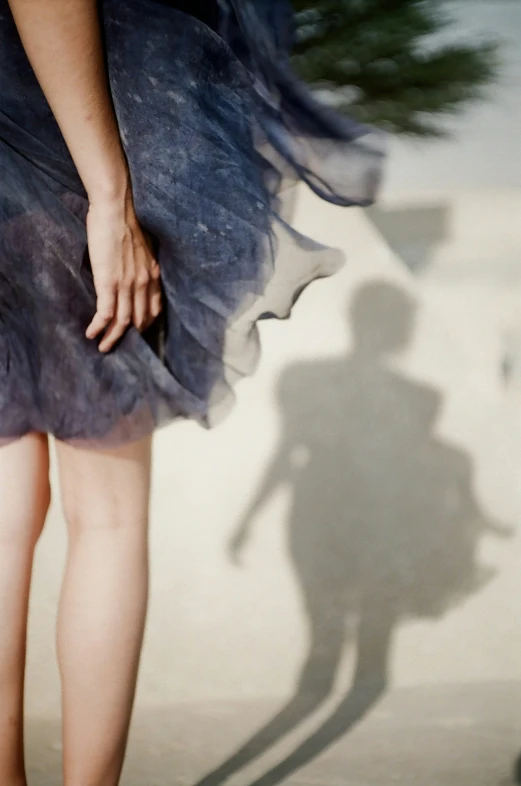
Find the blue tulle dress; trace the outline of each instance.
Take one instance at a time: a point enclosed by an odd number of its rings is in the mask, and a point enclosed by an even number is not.
[[[86,245],[86,194],[64,141],[22,47],[7,1],[0,0],[0,440],[8,441],[31,431],[47,432],[69,442],[113,445],[135,440],[177,417],[194,419],[208,427],[219,421],[231,408],[234,382],[253,371],[259,356],[258,319],[287,316],[300,291],[313,279],[333,273],[341,263],[338,254],[294,232],[285,221],[282,195],[288,183],[303,180],[323,198],[344,206],[369,204],[374,197],[382,161],[381,136],[320,104],[292,73],[287,62],[293,33],[293,16],[286,0],[99,0],[111,92],[132,177],[135,206],[140,222],[153,238],[162,275],[165,310],[144,335],[131,327],[110,354],[104,354],[83,334],[95,311],[96,299]]]

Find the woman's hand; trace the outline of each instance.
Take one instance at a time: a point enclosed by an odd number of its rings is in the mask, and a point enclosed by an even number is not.
[[[108,352],[122,336],[131,323],[140,331],[147,328],[161,312],[160,272],[149,242],[139,224],[133,207],[132,198],[127,197],[90,202],[87,218],[87,231],[89,254],[97,297],[97,308],[95,316],[86,331],[86,337],[93,339],[105,330],[99,345],[100,352]]]

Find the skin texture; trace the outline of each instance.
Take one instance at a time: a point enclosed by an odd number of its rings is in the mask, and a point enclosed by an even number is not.
[[[57,647],[62,688],[64,786],[116,786],[120,779],[134,697],[147,610],[149,579],[148,550],[148,509],[151,463],[151,439],[147,438],[116,449],[91,451],[56,442],[62,502],[67,523],[69,539],[57,624]],[[0,448],[0,495],[3,501],[0,513],[0,629],[10,634],[0,638],[0,783],[4,786],[26,786],[23,741],[23,711],[28,603],[35,546],[44,526],[50,500],[48,436],[31,434]]]
[[[116,786],[121,774],[134,696],[145,623],[148,595],[148,506],[150,482],[150,438],[120,448],[104,451],[85,451],[57,442],[62,502],[69,531],[69,548],[60,601],[57,631],[57,648],[62,684],[64,786]]]
[[[0,783],[10,786],[24,786],[25,780],[23,757],[23,697],[28,604],[34,549],[43,527],[50,500],[48,473],[49,461],[47,436],[32,434],[0,449],[0,495],[3,502],[0,517],[0,628],[4,632],[0,640]]]

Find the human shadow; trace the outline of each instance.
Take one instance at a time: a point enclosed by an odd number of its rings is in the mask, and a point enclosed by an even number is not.
[[[283,373],[278,384],[278,401],[282,418],[282,436],[270,468],[228,545],[232,559],[238,563],[247,543],[259,510],[281,484],[289,484],[293,496],[288,523],[288,553],[301,593],[309,628],[309,648],[292,698],[279,712],[225,762],[201,780],[197,786],[216,786],[273,747],[281,738],[296,728],[329,698],[348,642],[355,648],[356,661],[351,686],[330,717],[283,761],[254,782],[254,786],[270,786],[279,783],[338,740],[369,712],[388,687],[393,634],[400,622],[408,618],[437,618],[461,599],[481,588],[493,574],[478,562],[478,544],[486,532],[506,533],[481,510],[473,489],[472,459],[461,449],[441,439],[433,431],[443,398],[437,389],[407,377],[391,365],[392,357],[406,348],[414,330],[415,306],[411,296],[399,287],[383,281],[367,284],[356,294],[350,314],[354,343],[351,353],[344,357],[294,364]]]

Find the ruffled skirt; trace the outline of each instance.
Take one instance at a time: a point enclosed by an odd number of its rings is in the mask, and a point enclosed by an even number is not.
[[[23,50],[6,0],[0,0],[0,440],[11,440],[31,431],[48,432],[65,441],[112,444],[135,440],[177,417],[192,418],[209,427],[220,420],[233,404],[233,383],[254,371],[259,355],[258,320],[270,316],[286,318],[299,293],[313,279],[334,273],[342,262],[339,254],[295,233],[284,219],[282,194],[290,183],[303,179],[323,197],[341,204],[368,204],[374,197],[382,155],[370,132],[321,109],[286,70],[285,53],[277,44],[279,31],[265,18],[256,19],[255,2],[223,4],[220,10],[222,27],[216,29],[168,4],[150,0],[100,0],[111,92],[130,169],[137,215],[144,229],[153,237],[162,277],[165,310],[144,335],[131,327],[113,350],[104,355],[84,333],[95,311],[96,297],[86,247],[86,194],[64,141]],[[253,25],[263,32],[257,47]]]

